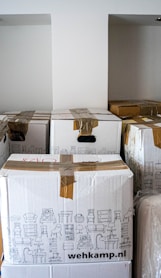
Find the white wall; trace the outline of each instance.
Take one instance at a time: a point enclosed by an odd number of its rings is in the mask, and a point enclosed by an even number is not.
[[[161,2],[158,0],[139,0],[133,1],[125,0],[121,1],[115,0],[48,0],[20,0],[0,0],[1,14],[45,13],[51,13],[52,19],[52,56],[53,108],[65,108],[73,106],[77,107],[88,106],[107,107],[108,93],[108,14],[156,14],[161,13]],[[45,100],[45,94],[41,97]],[[32,96],[29,97],[32,104]]]
[[[0,111],[14,110],[39,109],[43,110],[52,109],[52,92],[51,53],[51,27],[47,25],[41,26],[32,26],[19,25],[17,26],[0,26],[0,95],[1,99],[0,104]]]
[[[109,99],[127,99],[125,98],[135,99],[152,98],[157,100],[161,100],[161,79],[160,75],[161,69],[161,27],[157,26],[150,26],[114,25],[110,27],[109,44]]]
[[[53,53],[54,57],[53,62],[53,95],[54,93],[53,102],[54,108],[89,107],[107,107],[107,20],[103,20],[99,14],[99,17],[96,13],[86,12],[85,10],[84,14],[76,12],[71,15],[71,13],[59,14],[54,17],[53,32]]]

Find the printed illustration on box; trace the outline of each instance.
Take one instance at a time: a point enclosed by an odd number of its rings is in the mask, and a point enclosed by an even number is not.
[[[89,163],[76,163],[73,158],[72,166],[74,170],[74,175],[73,194],[66,198],[60,195],[60,171],[51,171],[51,162],[49,171],[17,171],[11,170],[12,174],[8,174],[7,183],[3,177],[4,185],[1,180],[1,188],[3,199],[3,208],[2,215],[5,250],[5,258],[8,262],[16,264],[62,263],[64,262],[71,263],[76,262],[91,261],[95,262],[100,261],[119,261],[132,259],[132,230],[133,208],[133,201],[132,172],[119,159],[117,166],[111,162],[105,162]],[[77,167],[79,164],[79,171]],[[93,165],[95,170],[92,169]]]

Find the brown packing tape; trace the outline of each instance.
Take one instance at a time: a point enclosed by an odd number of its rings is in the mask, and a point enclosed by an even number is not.
[[[123,144],[128,145],[129,134],[130,128],[130,124],[127,124],[124,130],[124,133],[122,134]]]
[[[123,136],[126,131],[128,124],[137,123],[134,119],[135,118],[129,118],[122,120],[122,134]]]
[[[148,127],[152,128],[153,134],[154,145],[159,148],[161,148],[161,126],[157,126],[153,124],[147,124]]]
[[[146,99],[146,102],[149,103],[155,104],[157,110],[157,114],[161,114],[161,102],[159,101],[154,100],[150,100]]]
[[[8,127],[7,126],[3,128],[0,132],[0,143],[2,141],[6,134],[8,130]]]
[[[157,128],[153,128],[153,135],[155,147],[156,146],[160,148],[161,148],[161,128],[159,127]]]
[[[27,133],[28,129],[28,124],[30,120],[31,120],[33,116],[35,111],[23,111],[18,114],[17,114],[12,118],[8,120],[8,131],[9,139],[12,141],[25,141],[25,137]]]
[[[128,169],[128,167],[122,160],[106,162],[73,162],[73,158],[72,155],[66,156],[61,155],[60,158],[60,162],[35,162],[17,161],[9,160],[5,163],[3,167],[4,169],[17,170],[39,171],[58,171],[60,174],[61,178],[60,191],[60,195],[61,197],[73,199],[73,185],[75,181],[74,176],[74,172],[79,171],[92,171],[119,170]]]
[[[34,113],[36,117],[42,117],[40,116],[50,117],[51,115],[51,111],[42,111],[44,110],[40,111],[36,111],[35,109]]]
[[[61,180],[60,193],[60,197],[73,199],[73,192],[74,174],[74,170],[69,166],[72,162],[73,164],[73,156],[71,155],[60,155],[60,164],[65,165],[65,167],[60,167],[60,174]]]
[[[20,113],[14,114],[12,116],[12,120],[15,121],[19,120],[24,121],[30,121],[35,113],[35,111],[33,110],[31,111],[21,111]]]
[[[154,103],[149,103],[151,102],[147,103],[140,104],[140,115],[157,115],[158,111],[157,109],[157,105]]]
[[[60,193],[60,197],[73,199],[73,183],[75,182],[74,177],[75,176],[61,176],[61,180]]]
[[[154,124],[160,123],[161,125],[161,120],[156,120],[152,123],[144,123],[146,122],[142,123],[141,122],[137,123],[133,123],[127,124],[126,129],[124,131],[123,138],[124,144],[128,145],[128,140],[129,136],[130,126],[133,125],[138,124],[136,125],[142,124],[146,127],[148,127],[152,129],[153,135],[154,145],[159,148],[161,148],[161,126],[157,126]]]
[[[10,122],[9,120],[8,125],[8,135],[10,140],[13,141],[25,141],[25,137],[27,133],[28,129],[28,123],[16,122]]]
[[[122,120],[122,131],[123,141],[127,146],[128,142],[128,139],[129,135],[130,125],[141,124],[148,126],[152,128],[156,126],[153,125],[156,123],[161,123],[161,118],[156,116],[157,115],[151,115],[153,116],[148,115],[146,116],[139,117],[135,117],[128,119]]]
[[[144,117],[132,117],[134,118],[122,120],[122,132],[123,144],[128,145],[128,141],[130,128],[130,125],[141,124],[146,124],[144,119]]]
[[[99,161],[93,162],[70,162],[66,163],[56,162],[39,162],[23,161],[7,160],[5,164],[3,165],[3,169],[17,170],[21,170],[26,171],[24,170],[31,171],[60,171],[61,168],[65,170],[63,171],[68,174],[69,170],[80,171],[86,171],[113,170],[117,170],[128,169],[128,166],[121,160],[106,162],[97,162]]]
[[[98,126],[98,121],[94,116],[92,113],[90,113],[88,109],[71,109],[70,111],[75,119],[73,125],[73,129],[75,130],[79,130],[79,135],[77,136],[83,136],[81,135],[88,136],[92,134],[93,127],[94,128]]]
[[[93,127],[94,129],[97,125],[98,127],[98,120],[94,119],[90,119],[91,118],[87,119],[84,119],[74,120],[73,128],[74,130],[78,130],[80,131],[79,136],[84,135],[91,135],[92,133]]]
[[[75,119],[82,119],[82,118],[86,119],[91,118],[95,119],[94,115],[86,108],[79,108],[77,109],[70,109],[70,111]]]

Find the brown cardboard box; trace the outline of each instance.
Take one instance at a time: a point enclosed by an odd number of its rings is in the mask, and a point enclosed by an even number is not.
[[[109,101],[109,105],[108,109],[114,114],[121,117],[132,117],[140,115],[156,115],[160,113],[161,113],[161,102],[152,100],[116,100],[112,101],[113,100]]]

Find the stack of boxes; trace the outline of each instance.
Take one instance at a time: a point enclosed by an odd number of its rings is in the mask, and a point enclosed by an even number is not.
[[[161,219],[160,209],[161,205],[161,124],[160,110],[161,103],[152,101],[143,101],[139,103],[131,102],[126,101],[126,102],[121,101],[120,103],[115,101],[114,105],[116,113],[121,113],[119,115],[123,122],[122,137],[122,151],[126,163],[130,168],[134,174],[134,194],[136,201],[136,209],[134,229],[135,233],[134,239],[134,277],[138,278],[143,277],[157,277],[161,271],[160,262],[160,258],[161,254],[160,249],[160,239],[159,235],[161,232],[160,218]],[[134,113],[134,108],[136,105],[136,113]],[[139,117],[138,112],[143,113]],[[132,115],[130,115],[130,110],[132,111]],[[132,105],[132,109],[130,109],[130,105]],[[126,112],[128,118],[126,120]]]
[[[90,277],[94,278],[99,277],[120,277],[120,273],[126,278],[131,278],[131,266],[133,247],[133,174],[119,155],[120,149],[121,131],[122,121],[116,116],[105,110],[81,109],[62,111],[53,111],[51,118],[50,149],[50,154],[12,154],[2,167],[0,180],[2,200],[2,227],[4,247],[4,259],[2,270],[3,278],[15,277],[46,278],[63,277],[71,278]]]
[[[6,112],[0,115],[0,169],[8,158],[10,154],[15,153],[49,153],[49,141],[50,119],[50,113],[42,111],[24,111],[20,112]],[[1,228],[0,231],[0,257],[2,253],[2,247]]]

